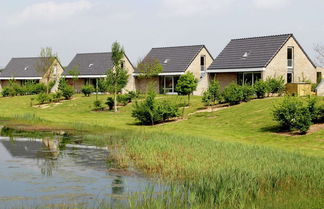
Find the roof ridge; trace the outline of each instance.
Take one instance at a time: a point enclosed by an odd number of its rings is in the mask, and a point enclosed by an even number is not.
[[[77,55],[91,54],[108,54],[113,52],[90,52],[88,53],[77,53]]]
[[[194,47],[198,46],[196,47],[200,46],[201,47],[205,47],[205,45],[203,44],[199,44],[195,45],[185,45],[171,46],[158,47],[154,47],[151,49],[155,49],[170,48],[175,48],[190,47]]]
[[[293,33],[286,33],[288,34],[284,34],[270,35],[260,36],[250,37],[242,38],[230,39],[233,40],[243,40],[250,39],[265,38],[273,37],[284,36],[293,36]]]

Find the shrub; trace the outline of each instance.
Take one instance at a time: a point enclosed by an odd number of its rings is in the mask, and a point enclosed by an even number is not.
[[[207,91],[203,93],[202,102],[203,102],[207,105],[211,105],[216,103],[218,99],[219,101],[221,96],[220,90],[220,86],[218,81],[215,80],[210,83],[210,84]]]
[[[112,97],[108,97],[106,103],[108,106],[109,110],[113,110],[114,106],[114,99]]]
[[[117,98],[118,103],[124,106],[125,106],[132,101],[132,99],[130,95],[128,94],[121,94],[123,95],[118,95]]]
[[[46,91],[46,85],[42,83],[38,83],[34,84],[29,87],[27,87],[31,89],[30,94],[36,94],[45,93]]]
[[[39,104],[45,104],[50,102],[51,100],[50,95],[49,95],[45,93],[41,93],[36,97],[36,101],[37,100]]]
[[[133,99],[139,98],[139,92],[135,91],[129,91],[128,94],[132,100]]]
[[[179,115],[178,106],[169,102],[170,101],[164,101],[160,102],[156,101],[154,91],[150,91],[147,96],[145,100],[142,102],[136,102],[133,109],[132,113],[132,117],[136,118],[139,121],[144,125],[152,125],[169,120],[171,118],[177,117]]]
[[[307,106],[306,108],[303,103],[299,98],[295,97],[286,97],[283,102],[279,105],[275,107],[274,112],[273,110],[274,119],[279,122],[282,128],[289,130],[295,130],[293,129],[299,130],[302,134],[306,133],[309,129],[311,124],[312,124],[312,115],[309,110]]]
[[[98,79],[98,91],[104,93],[105,91],[106,93],[108,89],[107,85],[107,81],[106,83],[105,79],[101,78],[102,79]]]
[[[55,102],[59,102],[61,100],[62,96],[63,96],[61,91],[59,91],[53,94],[52,95],[52,100]]]
[[[261,80],[257,80],[259,81],[255,82],[254,87],[255,92],[257,97],[259,98],[263,98],[267,95],[265,94],[268,93],[268,87],[267,83]]]
[[[307,107],[311,115],[312,121],[313,122],[315,123],[321,120],[321,108],[318,102],[318,98],[316,97],[314,97],[310,96],[307,100]]]
[[[95,110],[103,110],[102,102],[99,100],[95,100],[94,103]]]
[[[3,88],[1,93],[3,97],[9,97],[10,95],[10,88],[8,87],[4,87],[6,88]]]
[[[89,97],[91,93],[95,92],[95,88],[91,85],[85,85],[81,88],[81,92],[86,96]]]
[[[316,92],[316,89],[318,85],[319,84],[313,83],[311,85],[311,90],[312,92]]]
[[[62,92],[62,96],[66,99],[68,100],[71,99],[75,92],[74,88],[72,86],[68,85],[64,86],[63,89],[62,87],[60,91]]]
[[[284,92],[285,88],[285,82],[282,76],[281,76],[277,78],[268,78],[266,81],[267,86],[268,88],[268,92],[271,93],[278,93],[280,95]]]
[[[243,99],[243,92],[242,87],[234,83],[231,84],[225,88],[223,94],[224,102],[231,104],[229,105],[239,104]]]
[[[247,102],[250,101],[255,94],[255,90],[254,90],[253,86],[248,85],[244,85],[242,86],[243,96],[243,101]]]

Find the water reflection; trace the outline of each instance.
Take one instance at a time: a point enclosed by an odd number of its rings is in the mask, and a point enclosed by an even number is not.
[[[23,208],[33,208],[35,202],[45,205],[52,204],[57,204],[69,202],[78,203],[85,203],[93,207],[97,208],[96,204],[100,204],[102,200],[107,203],[110,207],[115,208],[122,203],[127,203],[127,198],[131,193],[138,192],[143,192],[148,187],[154,185],[148,179],[137,176],[127,176],[127,172],[118,174],[115,172],[111,173],[111,169],[106,160],[109,154],[108,150],[98,149],[90,149],[86,147],[68,144],[70,140],[67,136],[63,139],[45,137],[42,139],[37,139],[15,138],[13,132],[9,129],[5,129],[6,137],[0,137],[0,208],[11,208],[26,206]]]

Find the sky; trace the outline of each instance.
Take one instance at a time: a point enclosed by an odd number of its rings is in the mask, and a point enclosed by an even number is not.
[[[152,47],[204,44],[215,58],[232,38],[238,38],[280,34],[293,33],[302,46],[311,58],[315,58],[314,45],[319,44],[324,45],[324,0],[185,0],[18,0],[12,1],[0,0],[0,67],[5,67],[12,57],[32,57],[38,55],[42,47],[50,47],[58,54],[63,66],[67,65],[77,53],[103,52],[110,51],[111,45],[114,41],[118,41],[124,46],[126,53],[134,65],[147,54]]]

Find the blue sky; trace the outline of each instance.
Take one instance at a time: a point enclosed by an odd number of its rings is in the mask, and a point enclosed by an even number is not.
[[[318,0],[187,0],[54,0],[16,0],[14,1],[0,1],[0,67],[4,67],[12,57],[38,56],[41,47],[51,46],[57,52],[63,65],[67,65],[76,53],[109,51],[112,42],[117,40],[124,45],[126,52],[134,64],[153,47],[180,45],[205,44],[215,58],[231,39],[236,38],[287,33],[293,33],[311,57],[315,57],[313,48],[315,44],[324,44],[324,0]]]

